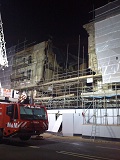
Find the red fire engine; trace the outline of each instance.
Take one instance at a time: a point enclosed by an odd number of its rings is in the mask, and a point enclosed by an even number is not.
[[[18,103],[12,103],[0,102],[0,139],[2,139],[4,137],[9,137],[16,136],[20,138],[22,140],[28,140],[34,135],[39,135],[45,132],[48,128],[48,119],[47,112],[45,107],[41,105],[34,105]]]

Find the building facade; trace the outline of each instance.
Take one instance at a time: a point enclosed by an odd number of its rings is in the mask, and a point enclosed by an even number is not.
[[[51,79],[52,79],[54,72],[53,74],[53,70],[57,65],[57,64],[55,60],[55,55],[52,50],[52,45],[50,41],[45,41],[43,42],[38,44],[31,47],[26,48],[21,51],[16,53],[13,59],[12,73],[10,77],[11,79],[11,88],[21,91],[36,91],[34,90],[38,89],[38,84],[39,86],[40,82],[46,82]]]

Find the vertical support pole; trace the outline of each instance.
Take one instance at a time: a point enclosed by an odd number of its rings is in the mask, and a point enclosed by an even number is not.
[[[79,105],[78,101],[79,97],[78,99],[79,93],[79,76],[80,64],[79,60],[80,58],[80,36],[79,34],[79,38],[78,49],[78,77],[77,90],[77,109]]]

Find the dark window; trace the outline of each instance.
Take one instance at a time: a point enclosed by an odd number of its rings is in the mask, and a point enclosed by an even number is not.
[[[25,58],[23,58],[23,63],[25,63]]]
[[[21,72],[22,76],[24,76],[24,73],[26,72]]]
[[[32,62],[32,57],[30,55],[28,58],[28,64],[31,64]]]
[[[21,72],[21,79],[20,77],[21,81],[23,81],[25,77],[24,78],[25,72]]]
[[[16,105],[15,110],[14,119],[18,119],[18,109]]]
[[[31,70],[28,70],[27,73],[28,80],[30,80],[31,76]]]
[[[13,105],[9,105],[6,109],[6,114],[12,118],[12,119],[15,118],[13,119],[18,119],[18,110],[17,106],[15,106],[12,104]],[[14,109],[15,108],[15,111]]]
[[[11,105],[7,107],[6,110],[6,114],[12,118],[13,118],[14,112],[14,105]]]

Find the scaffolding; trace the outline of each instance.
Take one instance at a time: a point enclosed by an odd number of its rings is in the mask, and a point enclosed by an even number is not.
[[[12,77],[16,76],[11,74],[14,72],[13,71],[13,68],[17,66],[14,66],[14,59],[16,55],[16,53],[22,51],[26,49],[24,48],[27,48],[33,45],[35,42],[31,43],[28,44],[26,40],[24,42],[18,43],[18,44],[11,47],[7,49],[6,48],[6,52],[8,63],[8,67],[3,68],[5,69],[0,70],[0,80],[1,86],[2,88],[11,89],[11,85]],[[19,69],[21,66],[24,67],[22,63],[22,65],[18,64]]]
[[[53,62],[51,67],[49,60],[45,63],[45,67],[44,72],[47,68],[47,73],[49,73],[52,69],[52,73],[50,79],[48,78],[49,76],[35,84],[32,83],[32,74],[30,78],[31,82],[27,84],[29,85],[23,86],[15,85],[15,89],[20,91],[20,92],[24,91],[27,93],[31,92],[32,97],[35,103],[37,104],[41,103],[45,105],[47,109],[81,109],[83,112],[83,125],[92,125],[91,134],[91,138],[95,138],[99,131],[99,125],[120,125],[120,82],[104,84],[102,82],[102,74],[98,74],[91,70],[86,68],[85,67],[84,62],[71,71],[69,69],[63,70],[56,62],[56,57],[54,56]],[[31,63],[26,65],[23,60],[18,62],[20,63],[16,63],[18,58],[24,58],[28,61],[24,55],[28,56],[32,54],[26,54],[26,49],[21,52],[21,54],[16,55],[14,60],[13,67],[14,71],[20,68],[26,69],[34,64],[39,67],[40,60],[37,64],[32,58]],[[14,83],[14,79],[20,82],[20,81],[25,82],[22,80],[27,79],[29,82],[29,78],[19,74],[15,74],[13,78],[13,85]],[[32,52],[28,47],[27,51]],[[32,71],[36,73],[36,68]],[[109,114],[109,109],[112,114]],[[12,79],[13,73],[11,77]]]
[[[107,126],[119,126],[120,124],[120,80],[119,82],[120,76],[120,64],[119,66],[120,61],[119,48],[120,50],[119,44],[120,34],[119,28],[120,20],[119,15],[120,17],[120,1],[116,1],[113,3],[111,3],[102,8],[95,10],[95,22],[94,20],[95,28],[95,34],[93,38],[95,38],[94,50],[96,56],[94,56],[94,62],[91,57],[91,64],[93,64],[94,71],[100,70],[94,74],[93,73],[87,73],[85,69],[79,70],[80,65],[78,60],[78,67],[77,71],[63,73],[54,75],[53,79],[46,83],[45,82],[39,86],[40,91],[40,95],[36,95],[35,101],[36,103],[41,102],[45,104],[48,109],[72,108],[74,109],[78,108],[83,110],[83,114],[82,112],[84,125],[92,125],[91,134],[91,138],[95,139],[96,135],[99,135],[99,125]],[[109,127],[109,132],[112,136],[112,131]],[[42,94],[42,92],[44,89],[46,93]],[[78,56],[79,54],[79,47],[78,49]],[[48,93],[48,88],[52,88],[50,89]],[[105,11],[105,13],[102,12]],[[102,74],[97,74],[100,73]]]
[[[33,99],[35,104],[41,103],[45,105],[49,109],[82,109],[83,111],[82,116],[83,114],[83,125],[92,125],[91,137],[95,137],[98,131],[96,126],[103,125],[120,125],[120,84],[119,80],[113,82],[105,83],[102,82],[103,78],[103,74],[100,71],[98,67],[99,65],[97,61],[98,55],[94,54],[90,57],[91,65],[93,62],[93,67],[90,69],[87,68],[84,52],[84,48],[83,46],[82,61],[80,58],[80,35],[79,37],[78,54],[76,66],[74,67],[72,66],[68,67],[68,61],[69,57],[68,46],[67,47],[66,67],[58,65],[56,55],[55,53],[51,58],[49,55],[49,47],[43,49],[42,53],[44,58],[34,59],[30,59],[27,57],[31,56],[34,51],[37,56],[38,52],[32,48],[35,47],[28,48],[25,46],[21,53],[18,49],[19,54],[16,54],[15,58],[13,62],[12,68],[14,71],[11,76],[11,79],[13,83],[14,89],[18,90],[22,92],[23,91],[29,92]],[[38,68],[40,71],[40,66],[42,69],[41,74],[37,75],[38,79],[35,81],[34,79]],[[120,55],[116,54],[116,62],[120,62],[119,61],[119,56]],[[27,70],[31,69],[31,75],[29,78]],[[97,39],[99,37],[93,37],[95,42],[98,46]],[[95,47],[92,51],[96,52]],[[118,63],[118,72],[120,68]],[[119,72],[115,74],[119,76]],[[22,68],[23,69],[26,70],[22,72]],[[21,71],[17,72],[20,68]]]

